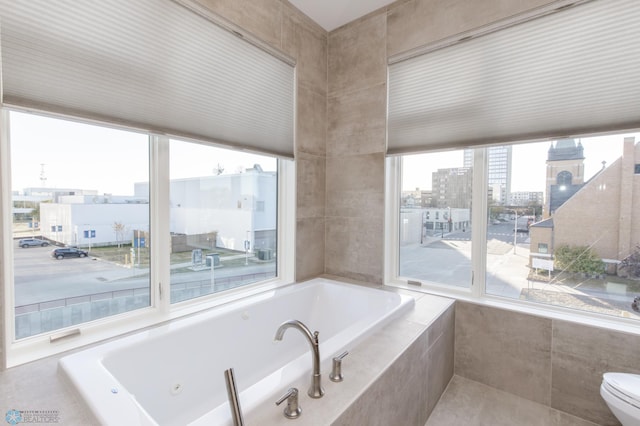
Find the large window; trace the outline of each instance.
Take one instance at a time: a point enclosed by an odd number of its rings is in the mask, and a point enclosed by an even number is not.
[[[146,248],[149,241],[149,190],[137,184],[149,181],[149,137],[143,134],[16,112],[10,112],[11,185],[13,202],[12,233],[14,289],[15,337],[19,339],[150,306],[149,256]]]
[[[0,183],[12,191],[3,194],[3,212],[10,223],[3,224],[5,294],[8,298],[8,338],[16,343],[16,357],[27,360],[34,356],[27,344],[41,345],[45,354],[59,338],[71,343],[69,337],[95,333],[95,340],[185,314],[293,281],[291,232],[285,230],[293,224],[293,161],[255,154],[193,141],[173,140],[168,137],[16,111],[5,111],[2,117],[10,131],[2,138]]]
[[[284,231],[295,224],[294,170],[295,60],[225,21],[204,7],[191,8],[172,0],[118,1],[114,2],[13,4],[2,9],[1,45],[2,109],[0,156],[1,216],[0,263],[6,308],[7,364],[11,365],[164,321],[293,280],[294,233]],[[126,64],[126,72],[104,72],[123,68],[113,64]],[[40,111],[49,118],[22,113]],[[266,154],[256,158],[236,152]],[[208,147],[196,153],[196,143]]]
[[[275,158],[250,154],[194,143],[172,140],[170,155],[170,183],[171,301],[176,302],[265,280],[276,276],[277,208],[277,163]]]
[[[462,151],[401,156],[401,183],[398,199],[398,276],[407,281],[414,281],[441,291],[445,288],[466,288],[470,297],[497,297],[616,317],[640,319],[636,298],[640,295],[640,183],[635,172],[635,166],[640,159],[640,133],[568,139],[476,149],[485,155],[462,155]],[[470,196],[466,205],[455,204],[466,186],[459,182],[470,164],[484,171],[484,179],[468,183],[469,188],[486,191],[486,197],[477,197],[468,221],[456,218],[455,211],[470,212]],[[491,152],[508,151],[508,155],[492,156]],[[486,248],[473,252],[471,245]],[[498,169],[504,175],[493,176]]]
[[[402,158],[402,188],[400,208],[400,255],[399,272],[401,276],[449,286],[469,288],[471,272],[471,217],[473,169],[463,165],[463,151],[444,153],[408,155]]]

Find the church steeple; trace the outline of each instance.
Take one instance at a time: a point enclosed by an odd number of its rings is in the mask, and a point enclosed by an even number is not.
[[[543,217],[547,218],[569,198],[583,186],[584,182],[584,149],[580,141],[576,142],[574,139],[560,139],[550,145],[548,152],[546,180],[545,205]]]
[[[581,142],[576,143],[574,139],[561,139],[556,142],[555,147],[552,142],[548,152],[548,161],[575,160],[584,160],[584,151]]]

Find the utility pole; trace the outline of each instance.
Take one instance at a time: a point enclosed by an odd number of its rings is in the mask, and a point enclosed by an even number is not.
[[[40,175],[41,186],[44,187],[46,186],[46,182],[47,178],[45,174],[45,165],[47,164],[42,163],[40,164],[41,168]]]
[[[517,238],[517,234],[518,214],[517,210],[514,209],[515,218],[514,225],[514,255],[516,254]]]

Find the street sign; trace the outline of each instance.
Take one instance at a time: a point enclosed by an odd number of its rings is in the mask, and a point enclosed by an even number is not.
[[[532,267],[537,269],[541,269],[551,271],[553,271],[554,266],[552,265],[554,264],[553,260],[543,259],[534,257],[532,260]]]

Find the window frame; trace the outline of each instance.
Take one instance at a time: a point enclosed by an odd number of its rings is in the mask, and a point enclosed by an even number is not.
[[[387,156],[385,160],[385,217],[384,240],[384,263],[383,284],[391,288],[415,291],[527,314],[577,323],[640,335],[639,320],[608,315],[595,312],[583,311],[555,305],[549,305],[495,295],[486,294],[486,268],[488,208],[486,195],[488,183],[488,169],[487,165],[488,147],[474,147],[473,176],[471,221],[476,225],[472,227],[471,240],[472,248],[470,288],[453,287],[431,282],[421,281],[399,275],[400,212],[402,188],[402,155]],[[537,141],[518,141],[510,145],[524,144]]]
[[[169,187],[170,183],[169,150],[171,135],[154,133],[144,130],[98,121],[40,111],[3,107],[0,111],[0,273],[2,277],[4,303],[0,312],[4,317],[3,341],[5,368],[11,367],[160,324],[164,322],[207,310],[240,299],[294,283],[295,245],[295,177],[296,165],[293,159],[277,158],[277,234],[276,277],[263,281],[229,290],[171,304],[170,299],[170,266],[161,259],[171,251],[168,238],[157,238],[151,247],[150,282],[150,306],[16,340],[15,335],[15,306],[13,250],[10,136],[10,111],[36,114],[93,125],[143,133],[149,136],[150,235],[169,235]],[[214,144],[219,147],[232,150],[236,148],[223,144]],[[214,145],[207,142],[192,140],[196,142]]]

